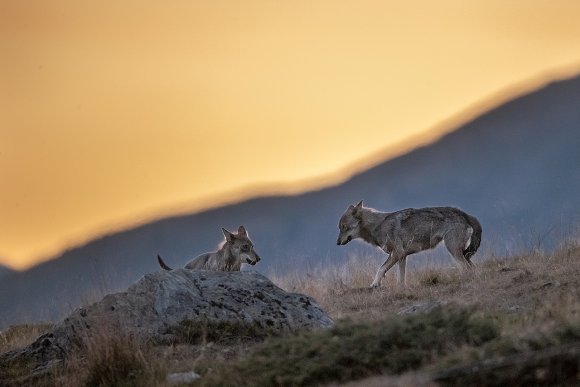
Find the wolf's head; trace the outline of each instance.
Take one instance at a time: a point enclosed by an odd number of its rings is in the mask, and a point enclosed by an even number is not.
[[[363,207],[363,202],[362,200],[356,205],[350,205],[341,217],[338,225],[339,229],[339,235],[337,241],[337,245],[345,245],[354,239],[360,237],[361,211]]]
[[[224,228],[222,228],[226,241],[227,246],[234,256],[242,263],[246,263],[254,266],[261,259],[254,249],[253,243],[249,238],[248,234],[244,226],[239,226],[237,234],[233,234]]]

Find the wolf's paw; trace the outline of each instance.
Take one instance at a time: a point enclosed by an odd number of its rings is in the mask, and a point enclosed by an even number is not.
[[[380,285],[376,283],[372,283],[369,287],[370,290],[371,288],[371,290],[379,288]]]

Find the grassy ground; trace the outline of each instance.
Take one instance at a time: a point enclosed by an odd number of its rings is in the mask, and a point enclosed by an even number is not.
[[[321,384],[357,386],[390,385],[421,385],[576,384],[580,383],[580,247],[570,246],[550,254],[537,253],[501,259],[488,259],[478,263],[474,273],[462,273],[455,269],[428,268],[408,271],[407,286],[398,286],[394,273],[389,273],[381,288],[373,291],[367,289],[376,269],[376,261],[362,259],[307,275],[289,275],[273,279],[283,289],[312,295],[337,323],[333,329],[320,332],[307,332],[281,337],[259,334],[248,326],[200,326],[184,323],[179,342],[168,346],[141,346],[125,337],[101,338],[52,374],[39,380],[37,384],[52,385],[90,385],[163,386],[168,373],[194,371],[204,376],[196,385],[273,385],[288,386]],[[0,351],[10,350],[34,340],[45,327],[27,326],[12,329],[0,335]]]

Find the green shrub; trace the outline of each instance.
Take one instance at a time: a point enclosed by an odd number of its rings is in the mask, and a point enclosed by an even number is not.
[[[435,309],[431,313],[404,317],[395,317],[385,321],[369,322],[342,321],[330,330],[305,333],[295,336],[268,340],[246,357],[217,369],[202,378],[201,385],[293,386],[318,384],[333,381],[342,382],[380,373],[398,373],[417,368],[432,359],[434,355],[447,353],[457,347],[465,344],[478,345],[498,336],[498,330],[491,320],[479,319],[472,316],[470,311],[453,307]]]
[[[456,386],[475,385],[484,386],[507,385],[577,385],[580,368],[578,349],[580,342],[580,326],[576,323],[558,327],[549,332],[519,336],[499,337],[477,348],[467,348],[460,352],[439,361],[434,374],[435,381],[439,384],[446,386]]]

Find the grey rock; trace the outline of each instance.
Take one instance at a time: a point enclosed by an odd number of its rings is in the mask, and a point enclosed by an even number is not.
[[[403,308],[397,312],[398,315],[412,315],[422,313],[427,313],[440,306],[444,305],[444,302],[434,301],[429,301],[425,302],[419,303]]]
[[[0,355],[0,365],[25,362],[39,371],[45,371],[48,364],[55,364],[64,359],[69,352],[85,340],[103,335],[125,335],[141,342],[166,343],[175,340],[175,333],[183,322],[221,322],[244,323],[266,332],[289,332],[301,329],[326,328],[333,326],[333,320],[308,296],[286,292],[273,284],[269,279],[254,271],[229,272],[189,271],[182,268],[172,271],[162,271],[146,275],[123,292],[107,295],[100,301],[75,311],[50,332],[43,335],[28,347]]]
[[[13,384],[20,385],[33,384],[35,379],[43,376],[55,366],[63,362],[66,355],[64,351],[56,341],[55,336],[51,333],[41,335],[34,343],[23,349],[11,351],[0,354],[0,386]],[[16,379],[11,379],[13,370],[21,370],[23,369],[28,370],[28,375],[23,376],[19,375]]]
[[[557,282],[549,281],[544,283],[538,288],[541,289],[549,289],[560,286],[560,283],[556,281]]]
[[[166,378],[167,383],[171,385],[178,384],[186,384],[190,383],[202,377],[200,375],[192,371],[193,372],[188,372],[176,373],[168,374]]]
[[[513,305],[512,305],[507,308],[508,312],[515,314],[520,313],[522,309],[523,308],[519,305],[515,304]]]

